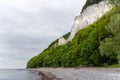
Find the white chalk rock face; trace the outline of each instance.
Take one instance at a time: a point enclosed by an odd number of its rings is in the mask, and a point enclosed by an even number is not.
[[[71,31],[70,38],[69,36],[68,41],[73,39],[75,35],[79,30],[84,28],[91,24],[92,24],[105,14],[105,13],[111,9],[112,9],[112,5],[110,4],[108,4],[108,2],[106,0],[99,3],[100,4],[95,4],[91,6],[90,6],[85,10],[84,10],[82,14],[76,17],[73,25]]]
[[[78,16],[75,17],[74,23],[71,29],[71,32],[69,37],[66,41],[63,37],[60,37],[58,41],[58,45],[62,45],[67,43],[68,41],[72,40],[77,32],[82,29],[86,27],[91,24],[92,24],[100,18],[107,12],[112,9],[113,6],[110,4],[109,5],[107,0],[103,0],[105,1],[101,1],[100,3],[92,5],[86,8],[87,9],[83,11],[83,13]]]
[[[58,40],[58,45],[62,45],[66,43],[67,41],[63,38],[65,37],[60,37]]]

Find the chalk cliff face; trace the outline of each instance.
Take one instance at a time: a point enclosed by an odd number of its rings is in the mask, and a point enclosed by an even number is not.
[[[119,59],[120,47],[120,32],[119,34],[120,27],[120,23],[119,25],[120,19],[120,0],[87,0],[80,15],[75,17],[74,23],[72,27],[70,32],[67,33],[61,37],[52,42],[47,48],[42,51],[39,55],[35,56],[28,61],[27,68],[49,67],[74,67],[85,66],[89,67],[96,66],[107,66],[115,64],[115,65],[119,66],[120,58]]]
[[[67,43],[67,40],[64,39],[64,37],[60,37],[58,40],[58,45],[61,45]]]
[[[107,12],[112,9],[113,6],[110,4],[109,5],[107,0],[103,0],[105,1],[101,1],[100,3],[92,5],[86,8],[80,15],[75,17],[74,23],[71,29],[70,35],[66,41],[64,38],[65,37],[60,37],[58,40],[58,45],[60,45],[64,44],[73,39],[75,35],[79,30],[84,28],[91,24],[92,24],[105,14]]]

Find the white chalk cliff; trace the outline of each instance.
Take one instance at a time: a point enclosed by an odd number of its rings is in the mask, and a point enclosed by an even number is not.
[[[99,2],[101,3],[95,4],[86,8],[80,15],[75,17],[74,23],[71,29],[70,35],[66,41],[64,38],[65,37],[60,37],[58,40],[58,45],[60,45],[64,44],[73,39],[76,33],[80,30],[86,27],[91,24],[92,24],[100,18],[107,12],[112,9],[113,6],[110,4],[107,3],[109,2],[105,0],[103,1]]]

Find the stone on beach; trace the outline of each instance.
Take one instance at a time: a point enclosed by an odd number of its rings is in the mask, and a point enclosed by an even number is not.
[[[39,69],[35,69],[33,70],[39,71],[44,73],[45,75],[50,77],[50,76],[55,78],[52,80],[120,80],[120,68],[37,68]]]

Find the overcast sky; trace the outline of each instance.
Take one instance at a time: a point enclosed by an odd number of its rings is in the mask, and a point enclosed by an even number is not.
[[[0,0],[0,68],[25,68],[26,65],[28,60],[39,53],[51,43],[52,41],[66,33],[70,31],[74,20],[74,17],[80,14],[80,12],[86,0]]]

